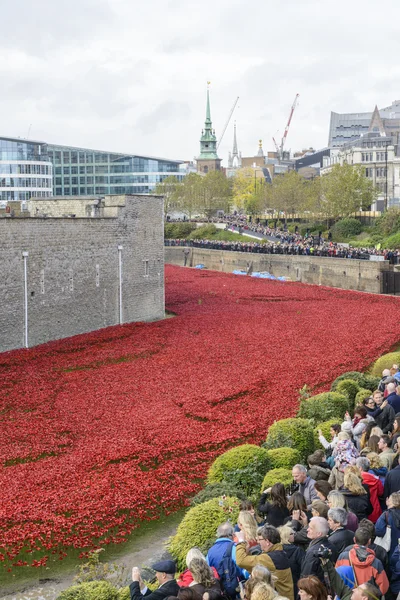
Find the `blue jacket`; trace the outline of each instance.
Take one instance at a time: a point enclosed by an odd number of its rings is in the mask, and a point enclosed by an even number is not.
[[[218,538],[213,546],[209,550],[206,557],[206,560],[209,566],[217,569],[221,562],[228,546],[228,545],[233,544],[232,549],[232,554],[231,554],[233,562],[236,564],[236,548],[236,544],[229,538]],[[236,565],[237,572],[237,574],[240,580],[248,579],[250,575],[245,569],[241,569]]]
[[[375,525],[375,530],[376,536],[382,537],[386,534],[387,524],[386,519],[388,519],[388,523],[391,527],[391,547],[388,554],[391,560],[394,553],[398,545],[398,540],[400,537],[400,509],[396,508],[387,510],[381,515]]]
[[[397,595],[400,591],[400,549],[398,544],[395,550],[392,555],[390,562],[391,577],[390,578],[391,591]]]

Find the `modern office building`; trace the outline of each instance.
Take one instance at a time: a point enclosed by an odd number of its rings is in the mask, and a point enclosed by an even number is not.
[[[53,196],[52,164],[47,151],[47,144],[40,142],[18,138],[0,137],[0,199],[1,205],[14,201],[27,202],[31,197],[46,198]]]
[[[126,194],[145,194],[153,192],[157,184],[161,182],[168,176],[174,176],[181,181],[185,174],[180,168],[182,161],[111,152],[82,148],[49,144],[48,149],[49,158],[53,164],[53,178],[54,196],[80,196]]]
[[[334,112],[331,113],[328,147],[333,148],[339,148],[350,142],[360,138],[363,134],[368,133],[373,112],[359,113],[346,113],[342,114]],[[387,135],[400,131],[400,100],[395,100],[390,106],[380,109],[379,112],[383,122],[383,125]]]

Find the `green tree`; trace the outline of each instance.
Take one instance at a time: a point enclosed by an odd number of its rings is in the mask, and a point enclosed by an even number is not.
[[[371,180],[365,176],[365,168],[358,165],[350,165],[346,163],[342,165],[336,164],[332,167],[330,172],[321,178],[322,202],[325,203],[325,216],[335,219],[342,217],[346,217],[357,211],[368,208],[377,198],[378,191],[374,186]]]
[[[172,210],[180,210],[181,208],[179,204],[180,202],[180,188],[182,184],[178,181],[177,177],[171,175],[166,177],[162,182],[158,183],[155,189],[155,193],[159,194],[164,196],[164,209],[165,215]]]
[[[254,208],[255,192],[257,186],[256,171],[250,167],[238,169],[233,179],[232,190],[232,200],[235,207],[239,210],[245,210],[246,214],[248,211],[248,207]]]
[[[196,195],[196,207],[199,213],[204,215],[209,218],[219,210],[223,210],[229,212],[232,200],[232,194],[231,183],[221,171],[212,171],[204,176],[199,176],[198,187]]]
[[[303,211],[308,205],[310,201],[310,182],[304,178],[295,171],[290,171],[282,175],[275,176],[272,183],[270,198],[271,208],[285,213],[285,217],[292,214]]]

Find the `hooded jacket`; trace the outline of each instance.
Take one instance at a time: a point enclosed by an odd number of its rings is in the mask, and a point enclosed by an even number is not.
[[[340,554],[335,566],[337,567],[344,566],[352,566],[354,571],[356,580],[358,585],[369,582],[378,587],[383,595],[389,590],[389,582],[381,561],[376,558],[374,551],[369,548],[355,544],[351,550],[346,550]]]
[[[311,466],[307,473],[308,476],[315,481],[324,480],[328,481],[329,478],[332,471],[328,468],[323,467],[319,465],[314,465],[312,466]]]
[[[367,484],[370,492],[370,501],[374,510],[368,515],[368,519],[375,524],[382,512],[379,500],[379,497],[383,496],[383,484],[378,477],[368,472],[362,472],[362,479],[364,484]]]

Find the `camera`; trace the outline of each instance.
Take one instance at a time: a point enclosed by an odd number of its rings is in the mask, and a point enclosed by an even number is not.
[[[331,549],[330,549],[325,546],[321,544],[317,552],[317,555],[319,558],[328,559],[331,557],[332,553]]]

